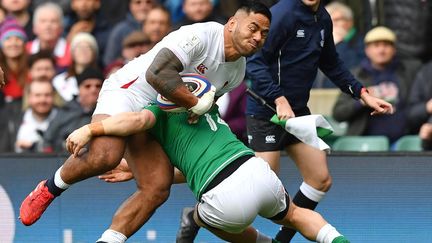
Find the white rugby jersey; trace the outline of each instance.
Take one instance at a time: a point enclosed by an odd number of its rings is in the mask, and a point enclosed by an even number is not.
[[[104,89],[116,89],[121,88],[129,90],[134,96],[145,103],[156,100],[157,93],[145,79],[145,74],[149,66],[158,52],[163,48],[168,48],[177,56],[182,63],[184,68],[183,73],[196,73],[205,76],[216,88],[216,96],[220,96],[238,86],[243,81],[245,73],[245,58],[242,57],[233,62],[226,62],[224,50],[224,26],[215,22],[207,22],[184,26],[166,36],[147,53],[136,58],[114,73],[104,83]]]

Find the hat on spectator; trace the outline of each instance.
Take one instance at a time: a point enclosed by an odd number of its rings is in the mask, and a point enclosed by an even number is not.
[[[374,42],[381,41],[386,41],[394,44],[396,41],[396,36],[394,32],[388,28],[383,26],[378,26],[368,31],[364,39],[364,43],[367,44]]]
[[[128,47],[132,47],[136,45],[146,44],[150,44],[151,43],[149,38],[148,38],[146,34],[141,31],[135,31],[133,32],[132,32],[123,39],[122,46],[123,48]]]
[[[73,37],[71,43],[71,49],[72,51],[76,48],[79,43],[84,42],[88,43],[93,50],[94,50],[97,56],[98,52],[98,45],[94,36],[86,32],[80,32]]]
[[[86,68],[81,73],[76,76],[76,78],[78,86],[80,86],[85,80],[90,79],[97,79],[103,81],[104,81],[104,76],[101,70],[97,68],[91,66]]]
[[[24,30],[19,24],[14,17],[8,16],[3,22],[0,26],[0,44],[3,45],[4,41],[10,37],[14,36],[19,38],[25,41],[27,40],[27,36]]]

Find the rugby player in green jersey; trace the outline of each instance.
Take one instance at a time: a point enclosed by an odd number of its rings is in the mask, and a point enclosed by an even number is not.
[[[68,150],[76,156],[83,147],[92,137],[103,135],[126,136],[148,129],[161,145],[174,166],[184,174],[188,185],[194,194],[198,202],[195,208],[194,219],[198,225],[206,228],[219,237],[230,242],[272,242],[271,238],[265,236],[250,226],[257,215],[267,218],[278,224],[293,228],[302,233],[307,239],[319,242],[332,243],[349,242],[337,230],[323,219],[321,215],[311,210],[298,207],[292,203],[281,182],[265,161],[255,156],[253,151],[236,138],[227,125],[219,116],[216,107],[199,118],[196,124],[188,124],[188,113],[170,113],[162,111],[158,106],[152,105],[140,112],[130,112],[118,114],[96,123],[87,124],[73,132],[66,140]],[[122,179],[133,179],[131,173]]]

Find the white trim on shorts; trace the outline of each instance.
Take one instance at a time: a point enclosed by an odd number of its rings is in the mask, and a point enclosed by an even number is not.
[[[149,98],[142,95],[135,94],[133,90],[128,88],[124,89],[119,87],[112,88],[113,84],[108,84],[109,80],[106,80],[100,92],[98,98],[96,107],[93,115],[100,114],[114,115],[123,112],[135,112],[140,111],[146,106],[150,104],[152,100]]]
[[[285,210],[287,205],[284,186],[276,175],[271,169],[267,162],[257,157],[253,157],[240,166],[233,174],[228,177],[215,187],[202,195],[201,200],[198,204],[198,210],[199,216],[207,225],[232,233],[240,233],[250,225],[258,215],[266,218],[270,218]]]

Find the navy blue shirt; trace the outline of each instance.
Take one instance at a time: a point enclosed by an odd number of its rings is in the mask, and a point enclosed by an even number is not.
[[[252,82],[252,90],[265,99],[268,103],[273,104],[275,99],[281,96],[285,96],[296,114],[306,111],[310,93],[318,68],[319,68],[344,92],[350,94],[355,98],[359,98],[362,84],[355,79],[338,56],[335,47],[332,34],[332,23],[329,15],[321,4],[315,13],[300,0],[281,0],[271,8],[272,20],[268,37],[262,49],[247,60],[247,76]],[[269,119],[274,114],[271,110],[259,104],[249,96],[246,114]]]

